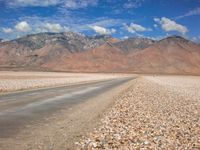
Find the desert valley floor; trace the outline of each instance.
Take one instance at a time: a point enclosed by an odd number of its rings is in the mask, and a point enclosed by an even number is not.
[[[156,75],[110,74],[94,74],[46,72],[4,72],[0,72],[0,149],[14,149],[18,150],[37,149],[45,150],[52,149],[58,150],[63,149],[200,149],[200,76],[194,76]]]

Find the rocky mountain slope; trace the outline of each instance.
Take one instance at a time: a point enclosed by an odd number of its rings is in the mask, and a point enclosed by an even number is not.
[[[130,53],[145,49],[146,48],[154,44],[155,43],[157,42],[151,39],[145,38],[141,38],[133,37],[135,38],[131,38],[115,43],[114,45],[120,49],[124,52],[126,53]]]
[[[136,71],[136,72],[155,73],[170,73],[174,74],[178,73],[183,74],[200,74],[200,46],[190,41],[178,36],[173,36],[162,40],[147,48],[142,51],[138,52],[131,56],[132,62],[132,69]]]
[[[80,53],[76,53],[68,55],[64,55],[59,61],[55,60],[45,64],[41,66],[48,69],[52,68],[55,68],[63,71],[68,70],[75,72],[118,72],[125,71],[127,70],[129,66],[127,65],[128,61],[126,57],[122,51],[109,42],[106,42],[106,43],[94,49],[88,51],[84,51]]]
[[[100,36],[88,37],[79,33],[67,32],[63,32],[65,33],[41,33],[33,35],[29,35],[15,40],[12,42],[15,42],[31,49],[32,50],[40,49],[47,45],[51,45],[58,44],[62,45],[63,47],[67,49],[71,52],[79,52],[79,51],[91,49],[101,45],[102,44],[108,39],[111,37],[107,36]]]
[[[132,38],[121,41],[117,39],[107,36],[101,36],[89,37],[76,33],[68,32],[66,33],[41,33],[24,37],[11,41],[0,43],[0,68],[15,68],[38,69],[56,71],[92,72],[119,72],[142,73],[149,73],[182,74],[200,74],[200,45],[194,43],[179,36],[174,36],[163,39],[159,41],[143,38]]]
[[[121,49],[115,45],[119,43],[111,43],[107,42],[107,43],[101,46],[89,51],[85,51],[80,53],[76,53],[68,55],[62,57],[59,62],[55,60],[47,64],[44,64],[42,67],[50,69],[51,68],[58,68],[63,71],[68,70],[68,71],[85,72],[83,71],[90,72],[128,72],[143,73],[176,74],[200,74],[200,46],[179,36],[175,36],[160,40],[162,41],[155,42],[148,47],[143,49],[130,51],[128,52]]]
[[[23,67],[30,66],[30,67],[34,66],[40,68],[40,65],[49,61],[52,61],[56,59],[59,60],[59,59],[62,55],[79,52],[92,49],[97,47],[103,44],[107,41],[112,39],[111,37],[107,36],[100,36],[88,37],[78,33],[68,32],[64,33],[42,33],[31,35],[26,36],[18,39],[6,42],[0,44],[0,66],[3,67]]]

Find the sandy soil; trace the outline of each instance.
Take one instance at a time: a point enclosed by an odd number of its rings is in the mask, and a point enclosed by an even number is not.
[[[15,72],[9,71],[11,72],[5,71],[0,71],[0,93],[10,92],[15,91],[31,89],[35,88],[50,87],[55,86],[68,85],[88,82],[105,80],[109,79],[118,78],[121,76],[125,76],[126,75],[112,74],[94,74],[74,73],[66,73],[46,72]]]
[[[132,149],[184,149],[200,150],[200,77],[168,76],[144,76],[146,77],[141,77],[135,80],[129,88],[122,93],[120,97],[117,98],[112,108],[102,119],[100,127],[96,129],[85,137],[79,142],[77,142],[78,149],[121,149],[125,150]]]

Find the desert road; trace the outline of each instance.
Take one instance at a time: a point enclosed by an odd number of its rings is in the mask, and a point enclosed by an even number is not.
[[[12,93],[4,95],[0,95],[0,138],[8,138],[14,135],[23,128],[23,126],[37,122],[63,108],[69,108],[73,106],[82,102],[86,101],[91,98],[101,94],[130,80],[134,78],[121,78],[98,82],[76,85],[59,87],[44,89],[37,90]]]

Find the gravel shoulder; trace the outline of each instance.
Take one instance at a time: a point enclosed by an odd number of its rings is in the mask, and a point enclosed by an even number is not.
[[[200,149],[200,81],[200,77],[169,76],[145,76],[132,81],[132,85],[121,94],[120,97],[116,97],[113,107],[104,116],[99,127],[77,142],[78,149],[121,149],[125,150],[132,149],[192,149],[196,150]]]

